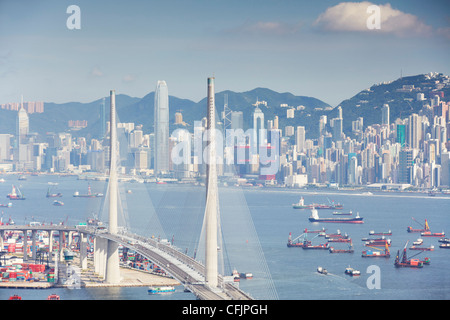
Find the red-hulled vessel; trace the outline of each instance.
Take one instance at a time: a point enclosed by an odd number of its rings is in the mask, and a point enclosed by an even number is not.
[[[408,260],[406,250],[407,252],[407,241],[400,258],[400,250],[398,250],[396,258],[394,263],[395,267],[405,267],[418,268],[422,268],[424,264],[422,260],[416,259],[409,259]]]

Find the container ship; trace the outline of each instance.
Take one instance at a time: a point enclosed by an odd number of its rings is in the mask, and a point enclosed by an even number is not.
[[[359,216],[359,214],[352,218],[320,218],[316,209],[312,209],[311,212],[311,216],[309,217],[309,221],[311,222],[315,222],[336,223],[345,223],[362,224],[363,222],[363,218]]]

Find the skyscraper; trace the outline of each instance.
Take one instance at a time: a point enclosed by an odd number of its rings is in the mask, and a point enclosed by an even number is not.
[[[154,165],[155,171],[155,175],[169,171],[169,107],[168,88],[165,81],[158,81],[155,92],[154,109],[154,121],[155,143],[155,160]]]
[[[301,152],[305,150],[305,127],[303,126],[297,126],[296,139],[297,152]]]
[[[259,155],[259,147],[265,142],[264,125],[264,114],[259,107],[256,107],[253,113],[253,121],[254,139],[252,148],[255,152],[253,153],[258,153]]]

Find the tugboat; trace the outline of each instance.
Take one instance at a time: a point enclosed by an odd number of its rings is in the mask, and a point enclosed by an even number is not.
[[[60,296],[55,294],[52,294],[48,296],[47,299],[48,300],[60,300]]]
[[[22,300],[22,297],[16,294],[15,294],[11,296],[10,296],[8,300]]]

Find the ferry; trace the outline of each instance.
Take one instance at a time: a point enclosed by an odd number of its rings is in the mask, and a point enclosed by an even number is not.
[[[11,193],[7,195],[7,199],[8,198],[11,200],[25,200],[25,198],[21,192],[19,188],[17,188],[13,185],[12,184],[12,189]]]
[[[311,216],[309,217],[309,221],[312,222],[336,223],[345,223],[362,224],[363,222],[363,218],[359,216],[359,212],[354,218],[320,218],[316,209],[312,209],[311,212]]]
[[[361,274],[359,270],[354,269],[350,267],[347,267],[345,271],[345,275],[346,274],[353,276],[359,276]]]
[[[155,294],[168,293],[175,292],[175,287],[173,286],[160,286],[158,287],[149,287],[148,292],[150,294]]]

